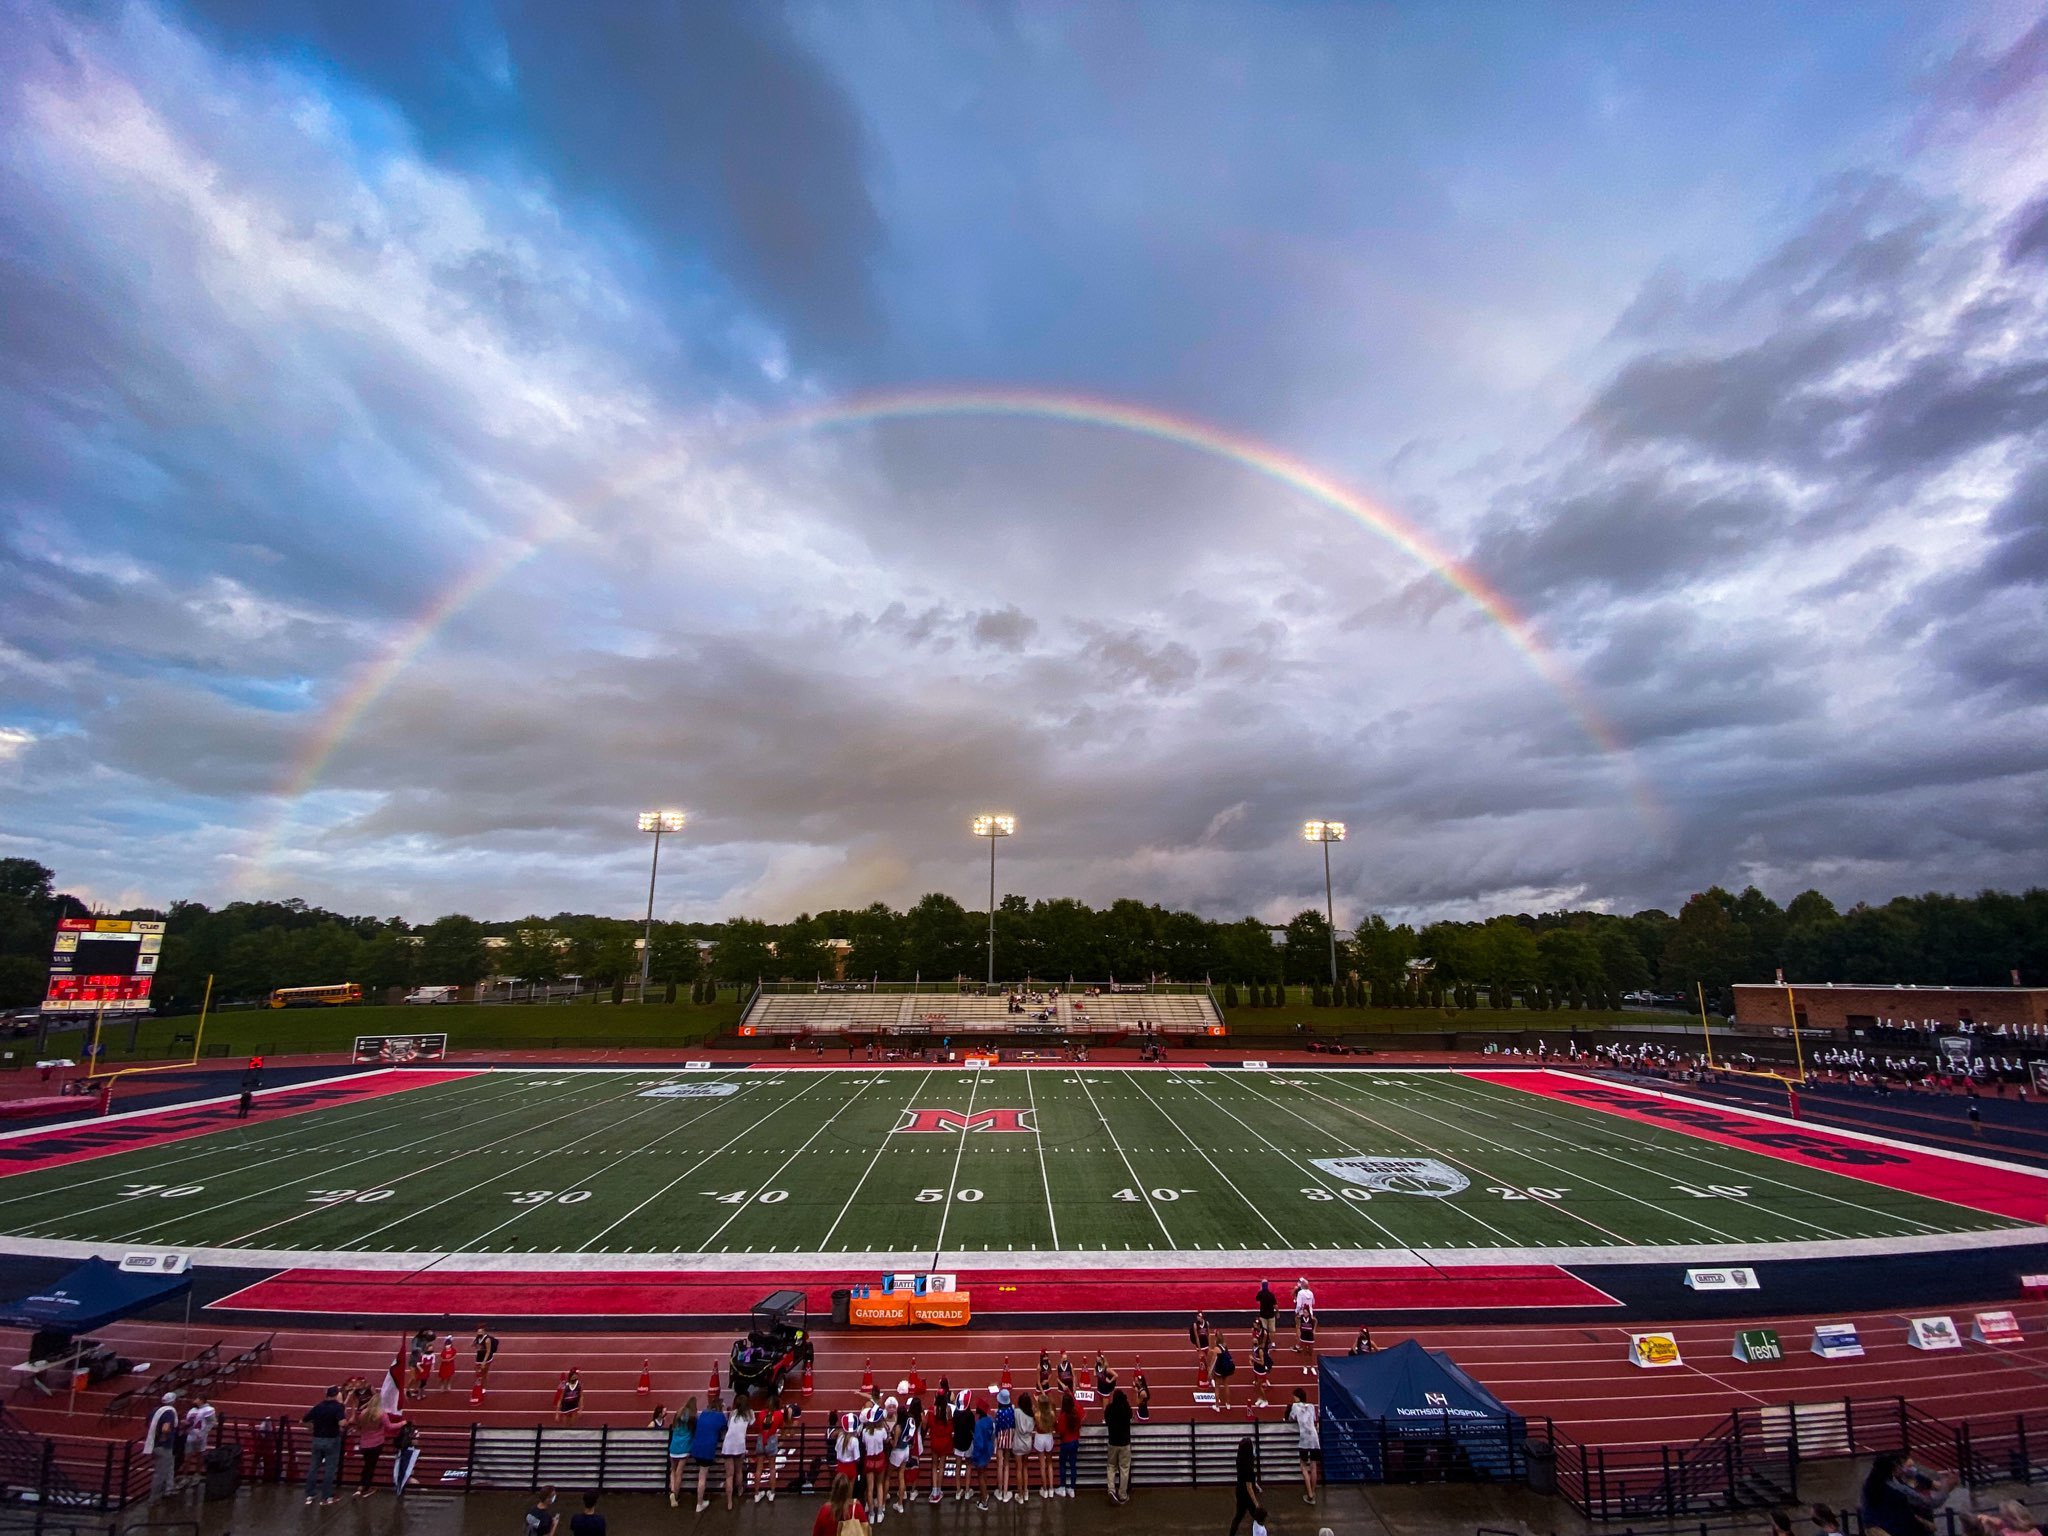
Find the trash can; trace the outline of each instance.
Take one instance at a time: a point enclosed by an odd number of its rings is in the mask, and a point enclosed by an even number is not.
[[[850,1302],[853,1294],[849,1288],[834,1289],[831,1294],[831,1314],[833,1325],[843,1328],[850,1326]]]
[[[1557,1483],[1554,1446],[1546,1441],[1528,1440],[1523,1445],[1526,1484],[1532,1493],[1545,1496],[1554,1496],[1557,1491]]]
[[[205,1455],[204,1468],[204,1499],[208,1502],[231,1500],[236,1496],[241,1478],[241,1446],[237,1443],[227,1443],[210,1448]]]

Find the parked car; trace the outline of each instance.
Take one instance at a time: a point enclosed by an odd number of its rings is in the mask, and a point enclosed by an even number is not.
[[[403,1000],[407,1005],[428,1005],[453,1004],[459,1000],[460,987],[455,986],[421,986],[408,993]]]

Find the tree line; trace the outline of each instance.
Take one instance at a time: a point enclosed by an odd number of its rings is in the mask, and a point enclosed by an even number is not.
[[[2048,977],[2048,888],[1964,897],[1931,893],[1842,910],[1812,889],[1782,907],[1754,887],[1733,894],[1717,886],[1688,898],[1675,916],[1654,908],[1629,915],[1574,910],[1412,926],[1370,917],[1338,942],[1339,985],[1330,1002],[1480,1006],[1516,1000],[1540,1006],[1612,1006],[1621,993],[1657,989],[1726,1008],[1732,983],[1773,980],[1974,985],[2007,985],[2015,969],[2030,984]],[[572,912],[489,921],[453,913],[428,922],[335,913],[295,899],[133,910],[113,915],[166,920],[166,942],[154,994],[163,1006],[195,1003],[210,973],[221,1000],[257,999],[276,987],[356,981],[370,993],[422,984],[465,985],[496,975],[544,984],[569,976],[620,988],[638,977],[640,922]],[[997,907],[996,971],[1000,981],[1211,980],[1253,1005],[1284,985],[1328,985],[1330,932],[1322,912],[1305,909],[1278,930],[1252,917],[1221,921],[1124,898],[1099,909],[1069,897],[1034,901],[1010,894]],[[649,970],[663,996],[835,975],[882,980],[978,978],[986,974],[987,915],[934,892],[902,912],[881,903],[803,915],[783,924],[742,917],[709,923],[655,923]],[[30,859],[0,859],[0,1007],[38,1002],[57,918],[89,915],[83,902],[54,890],[52,871]]]

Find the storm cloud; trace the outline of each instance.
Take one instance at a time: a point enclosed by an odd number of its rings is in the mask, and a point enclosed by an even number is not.
[[[692,812],[662,889],[676,915],[763,914],[978,888],[975,812],[1017,814],[1003,879],[1027,895],[1125,896],[1282,919],[1321,894],[1298,821],[1340,816],[1339,920],[1580,904],[1671,907],[1712,881],[1858,897],[2038,881],[2048,787],[2048,193],[2029,149],[2048,110],[2042,27],[1985,14],[1897,16],[1502,12],[1477,31],[1436,12],[745,5],[649,6],[0,3],[0,850],[45,860],[64,886],[105,902],[291,894],[354,911],[632,910],[645,885],[631,814],[656,803]],[[1402,544],[1266,471],[1299,458],[1455,551],[1518,617],[1509,628]],[[892,389],[985,404],[906,415],[858,404]]]

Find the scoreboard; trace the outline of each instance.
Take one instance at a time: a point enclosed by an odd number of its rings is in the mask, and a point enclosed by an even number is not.
[[[159,963],[165,928],[164,922],[100,918],[59,920],[42,1011],[48,1013],[136,1012],[149,1009],[152,982]]]

